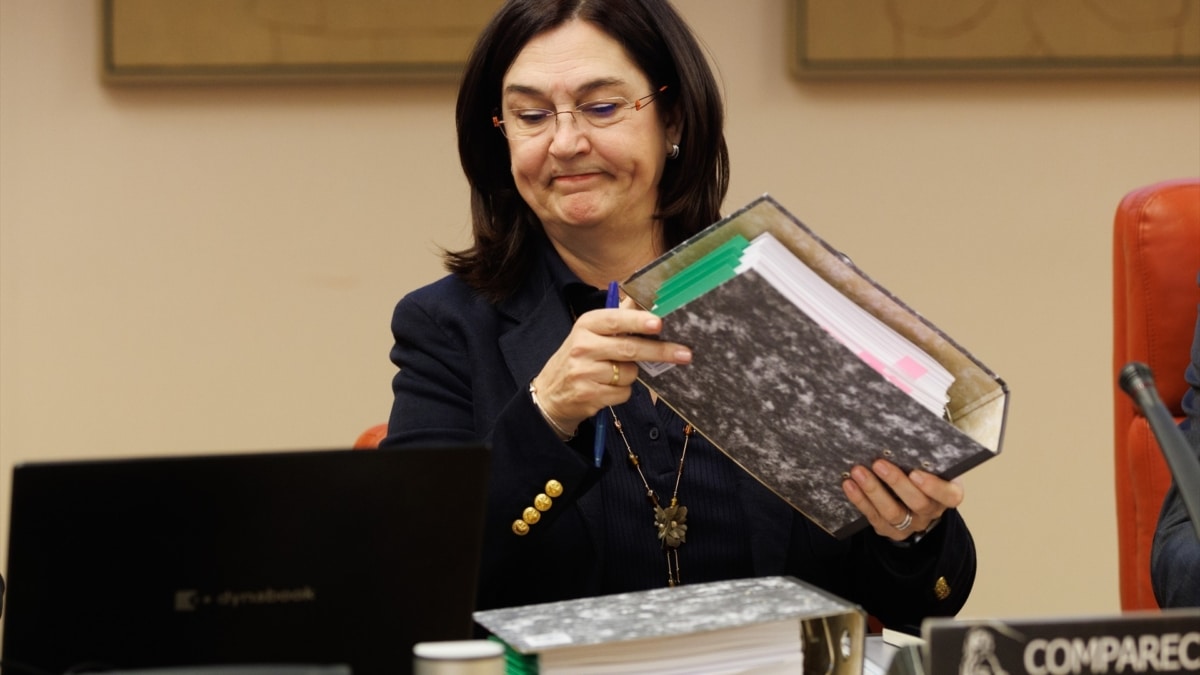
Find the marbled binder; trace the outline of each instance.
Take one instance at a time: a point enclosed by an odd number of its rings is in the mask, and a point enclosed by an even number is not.
[[[923,317],[880,286],[767,195],[762,197],[673,249],[629,279],[622,288],[641,305],[651,308],[663,283],[733,237],[769,233],[835,289],[932,356],[954,376],[945,415],[933,414],[835,339],[753,270],[745,271],[665,316],[662,338],[693,347],[693,363],[664,370],[643,369],[640,378],[705,437],[766,486],[831,534],[844,538],[867,524],[841,490],[842,481],[853,464],[869,466],[876,458],[887,458],[905,470],[920,468],[950,479],[999,453],[1007,405],[1007,388],[1003,381]]]
[[[832,656],[831,672],[861,672],[866,622],[864,611],[849,602],[791,577],[766,577],[703,583],[476,612],[474,620],[514,651],[533,660],[539,673],[577,672],[729,672],[755,663],[774,667],[795,666],[794,672],[801,672],[802,660],[825,665]]]

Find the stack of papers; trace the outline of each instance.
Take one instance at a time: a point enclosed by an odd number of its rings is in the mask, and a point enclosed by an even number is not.
[[[844,296],[799,260],[768,232],[760,235],[744,250],[737,274],[754,268],[785,297],[808,315],[819,325],[890,382],[911,396],[934,414],[942,415],[948,398],[947,393],[954,380],[953,376],[938,362],[906,338]]]
[[[948,391],[954,380],[951,373],[916,345],[842,294],[797,258],[770,233],[762,233],[749,242],[739,234],[663,283],[651,311],[663,317],[746,271],[755,270],[784,297],[892,384],[911,396],[933,414],[942,415],[948,399]],[[641,364],[657,375],[672,366],[665,364]]]

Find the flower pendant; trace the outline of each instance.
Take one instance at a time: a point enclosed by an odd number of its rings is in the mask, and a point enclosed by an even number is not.
[[[681,505],[672,505],[665,509],[655,506],[655,521],[658,531],[658,539],[662,541],[665,547],[676,548],[686,541],[686,524],[687,508]]]

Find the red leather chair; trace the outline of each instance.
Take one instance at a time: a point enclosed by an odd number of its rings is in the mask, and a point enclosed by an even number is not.
[[[377,449],[380,443],[387,434],[387,423],[381,423],[372,426],[362,432],[357,438],[353,446],[354,449]]]
[[[1150,548],[1162,501],[1171,480],[1168,468],[1145,418],[1117,383],[1118,373],[1129,361],[1141,361],[1150,366],[1161,398],[1177,419],[1183,417],[1180,403],[1186,387],[1183,375],[1189,361],[1200,295],[1197,279],[1200,269],[1200,177],[1159,182],[1132,191],[1121,200],[1114,220],[1113,275],[1113,370],[1111,379],[1115,406],[1115,473],[1119,555],[1120,598],[1122,610],[1157,609],[1149,577]]]

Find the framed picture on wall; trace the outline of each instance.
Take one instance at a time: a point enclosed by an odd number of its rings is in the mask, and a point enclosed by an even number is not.
[[[497,0],[234,0],[100,0],[102,76],[109,83],[258,81],[381,80],[454,80],[460,73],[478,34],[502,2]]]
[[[1042,74],[1177,74],[1200,75],[1200,0],[790,0],[791,70],[799,78],[872,76]]]

